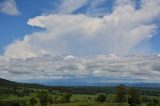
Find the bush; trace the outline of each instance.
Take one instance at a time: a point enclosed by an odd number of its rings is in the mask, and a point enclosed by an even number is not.
[[[96,102],[102,102],[102,103],[106,101],[106,95],[104,94],[99,94],[96,98]]]
[[[39,98],[39,103],[40,101],[41,106],[46,106],[48,103],[48,91],[42,91],[38,93],[37,97]]]
[[[63,95],[64,101],[65,103],[69,103],[70,101],[70,97],[71,99],[72,95],[71,93],[66,93]]]
[[[28,106],[27,103],[27,101],[26,100],[22,101],[21,99],[21,101],[17,100],[10,100],[8,101],[0,101],[0,106]]]
[[[31,106],[33,106],[37,103],[37,99],[33,98],[30,98],[30,101],[29,99]]]

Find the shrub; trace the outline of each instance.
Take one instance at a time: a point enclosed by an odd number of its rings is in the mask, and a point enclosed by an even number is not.
[[[96,102],[102,102],[102,103],[106,101],[106,95],[104,94],[99,94],[96,98]]]

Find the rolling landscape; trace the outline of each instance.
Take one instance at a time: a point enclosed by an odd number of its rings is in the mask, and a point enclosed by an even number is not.
[[[0,106],[160,106],[160,0],[0,0]]]
[[[147,87],[151,85],[149,84],[145,84],[145,87],[142,87],[135,84],[135,86],[126,86],[121,84],[116,86],[109,86],[111,85],[105,86],[47,86],[36,84],[31,84],[19,83],[2,79],[0,79],[1,84],[0,85],[0,106],[49,106],[100,106],[117,106],[121,105],[123,106],[127,106],[131,103],[128,100],[130,99],[130,95],[135,95],[134,99],[139,101],[136,105],[142,104],[139,106],[159,106],[160,94],[160,88],[155,84],[151,84],[157,87]],[[133,93],[128,93],[131,92]]]

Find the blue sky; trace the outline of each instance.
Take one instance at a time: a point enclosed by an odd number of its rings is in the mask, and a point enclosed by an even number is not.
[[[46,1],[40,0],[42,1],[36,0],[29,0],[25,1],[21,0],[16,0],[17,8],[21,13],[17,16],[18,15],[9,15],[2,12],[0,14],[0,32],[1,37],[0,48],[0,53],[2,54],[4,52],[4,48],[9,44],[15,40],[18,39],[23,39],[23,38],[25,35],[34,31],[38,29],[34,28],[33,28],[29,26],[26,24],[29,18],[36,17],[34,16],[40,15],[44,12],[48,10],[51,11],[53,8],[54,10],[54,4],[53,0],[44,0]],[[2,0],[1,3],[5,1],[6,0]],[[34,5],[38,3],[38,5]]]
[[[157,78],[151,80],[157,83],[160,79],[158,78],[160,74],[158,64],[159,66],[160,42],[160,0],[77,0],[79,1],[73,0],[0,0],[0,63],[4,63],[0,68],[1,71],[0,76],[4,77],[8,77],[15,74],[23,75],[25,80],[33,80],[34,71],[40,72],[36,79],[46,79],[46,77],[53,79],[78,79],[83,77],[81,76],[87,76],[85,80],[104,82],[107,80],[114,81],[112,82],[119,80],[115,77],[119,76],[123,83],[127,78],[130,81],[149,81],[149,78],[156,74]],[[55,67],[51,67],[56,71],[51,72],[50,68],[45,69],[39,64],[46,63],[47,58],[50,63],[49,64],[56,65],[53,61],[55,58],[60,64]],[[119,70],[115,67],[118,67],[124,71],[124,75],[119,75],[120,73],[114,70]],[[125,57],[126,55],[130,55],[132,54],[140,55],[143,57]],[[153,61],[156,57],[152,56],[144,57],[141,55],[151,55],[156,53],[157,61]],[[112,70],[115,78],[110,78],[107,72],[111,72]],[[90,67],[90,61],[98,67]],[[143,68],[136,64],[145,64],[146,67]],[[34,65],[38,67],[33,70],[27,67],[34,67]],[[16,75],[12,80],[19,80]],[[49,58],[44,56],[52,56],[50,60]],[[31,65],[35,61],[39,63]],[[92,60],[90,56],[93,56],[94,60]],[[136,70],[131,70],[133,66]],[[137,73],[138,73],[142,76],[138,77]],[[69,60],[65,60],[66,56]],[[100,65],[96,63],[100,61]],[[119,65],[119,61],[123,63]],[[129,62],[133,60],[133,64]],[[126,66],[130,63],[130,67]],[[19,62],[19,59],[24,62]],[[43,67],[50,67],[47,65]],[[130,70],[129,73],[126,69]],[[47,71],[50,75],[46,74]],[[53,77],[50,76],[54,73]],[[64,63],[68,61],[68,64]],[[110,66],[110,62],[113,64]],[[44,72],[41,73],[42,69]],[[102,75],[103,73],[106,77]]]
[[[3,12],[0,13],[0,34],[1,38],[0,47],[0,53],[3,54],[4,50],[4,48],[8,46],[11,43],[17,40],[18,39],[23,39],[26,34],[29,34],[38,30],[38,28],[32,27],[28,25],[27,24],[28,19],[38,16],[45,13],[48,14],[50,13],[55,14],[59,12],[56,12],[59,5],[61,5],[62,1],[60,0],[47,0],[43,1],[35,0],[30,0],[24,1],[20,0],[16,0],[16,7],[20,13],[20,15],[10,15],[6,14]],[[156,32],[152,38],[148,40],[150,48],[149,53],[159,53],[160,51],[160,35],[159,37],[160,31],[160,26],[159,28],[160,22],[159,17],[157,17],[157,18],[154,24],[155,24],[158,26],[155,32]],[[96,9],[100,11],[99,13],[103,13],[105,16],[105,12],[107,14],[111,13],[113,8],[113,3],[116,1],[110,0],[100,0],[104,2],[98,6],[97,7],[97,8],[93,10],[95,11]],[[86,14],[86,12],[89,7],[89,5],[92,1],[89,2],[89,3],[83,6],[74,11],[72,14],[78,14],[82,13]],[[135,45],[137,48],[137,45],[143,47],[143,42],[136,45]],[[95,14],[91,12],[89,15],[95,15]],[[2,0],[1,3],[6,1],[4,0]],[[92,9],[89,11],[93,11]],[[134,1],[138,2],[136,0]],[[137,7],[139,6],[137,5],[136,5]]]

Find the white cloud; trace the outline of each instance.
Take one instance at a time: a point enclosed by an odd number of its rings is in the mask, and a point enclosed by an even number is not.
[[[73,78],[77,79],[80,78],[84,79],[91,78],[93,82],[100,82],[102,81],[107,82],[107,78],[109,78],[108,80],[113,82],[117,81],[128,82],[126,81],[133,82],[131,81],[148,82],[159,82],[160,80],[160,57],[152,55],[153,56],[125,56],[101,55],[93,56],[79,57],[75,57],[71,59],[65,59],[66,56],[58,56],[54,57],[49,55],[47,56],[42,56],[33,58],[29,58],[25,60],[17,59],[7,59],[4,57],[0,57],[0,71],[1,69],[0,77],[3,78],[8,78],[8,79],[17,81],[21,80],[52,79],[66,79]],[[100,78],[101,79],[96,79],[96,78]]]
[[[92,0],[90,3],[88,8],[87,9],[86,14],[90,16],[99,16],[100,17],[106,15],[106,14],[108,11],[107,12],[108,7],[107,9],[105,5],[105,8],[103,5],[107,3],[107,1],[105,0]]]
[[[75,0],[77,1],[73,0],[62,0],[62,2],[60,6],[58,8],[58,13],[63,14],[69,14],[75,11],[81,7],[88,3],[88,0]]]
[[[140,8],[135,10],[135,6],[134,2],[127,0],[117,0],[113,9],[112,13],[104,15],[104,17],[100,18],[96,17],[92,17],[85,14],[76,14],[78,15],[71,14],[76,10],[86,4],[86,0],[79,1],[73,2],[73,0],[66,2],[67,0],[62,3],[59,9],[59,14],[52,14],[45,16],[38,16],[34,18],[28,20],[27,24],[33,27],[39,27],[45,29],[42,31],[33,33],[25,36],[23,40],[18,40],[7,46],[5,50],[4,56],[0,56],[0,77],[18,81],[22,78],[25,80],[34,79],[57,79],[80,78],[96,78],[100,77],[99,81],[98,79],[94,80],[95,81],[105,82],[110,77],[109,81],[129,81],[160,82],[160,56],[119,56],[113,54],[121,54],[125,55],[134,47],[145,39],[149,39],[153,36],[156,29],[156,24],[154,23],[154,19],[160,16],[160,0],[141,0]],[[104,55],[88,56],[90,55],[94,55],[97,54],[112,54],[110,55]],[[93,10],[99,3],[92,4]],[[58,56],[63,54],[72,54],[65,56]],[[78,57],[77,55],[82,55],[84,57]],[[71,4],[76,4],[72,8]],[[76,55],[75,57],[71,55]]]
[[[0,3],[0,12],[10,15],[19,15],[20,13],[18,9],[17,10],[17,6],[15,0],[4,0],[4,2]]]
[[[75,57],[71,55],[66,56],[64,59],[67,60],[74,59]]]
[[[118,6],[124,7],[122,6],[130,5],[134,6],[134,0],[116,0],[115,3],[116,8],[117,6],[120,7]]]
[[[147,0],[146,2],[142,1],[140,10],[135,9],[134,3],[130,2],[122,2],[116,6],[111,14],[107,14],[102,18],[88,16],[84,14],[72,15],[74,14],[52,14],[45,16],[38,16],[29,20],[28,23],[29,26],[44,28],[45,30],[40,32],[36,32],[26,36],[23,40],[19,41],[19,40],[9,45],[6,49],[4,55],[10,58],[26,58],[40,56],[46,54],[55,55],[66,54],[81,55],[106,54],[121,54],[126,55],[133,47],[154,35],[154,32],[156,28],[154,21],[155,18],[160,16],[160,0]]]
[[[17,58],[17,54],[19,54],[19,56],[18,57],[22,59],[29,58],[30,57],[34,57],[38,55],[36,54],[33,52],[32,53],[31,46],[29,43],[29,38],[26,36],[24,39],[24,41],[20,41],[18,40],[11,45],[8,46],[6,51],[5,52],[5,56],[8,57]],[[9,48],[11,50],[12,48],[12,51],[9,51]]]

